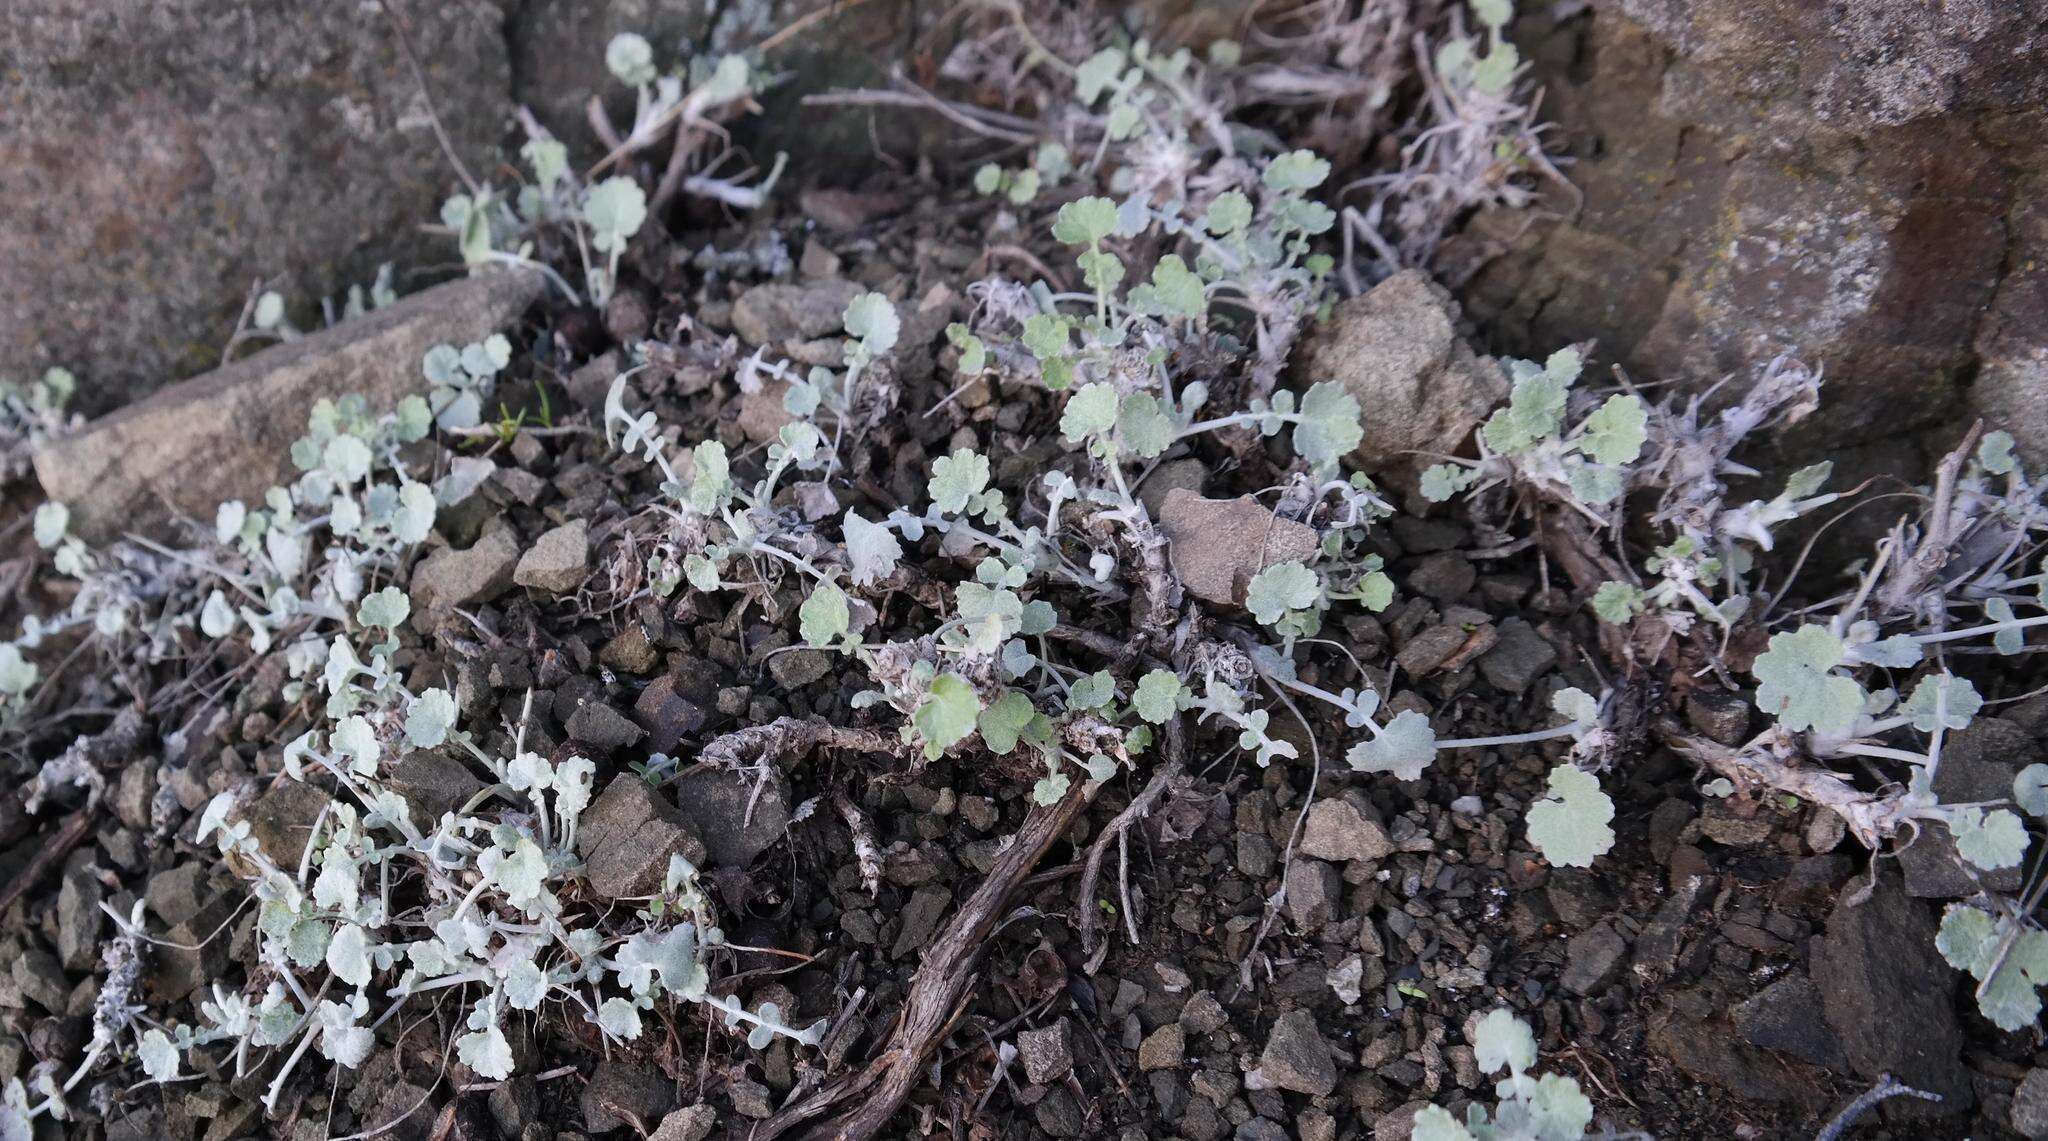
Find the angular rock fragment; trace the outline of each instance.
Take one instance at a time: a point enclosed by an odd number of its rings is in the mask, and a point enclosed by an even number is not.
[[[1313,1013],[1307,1010],[1295,1010],[1282,1015],[1276,1020],[1261,1055],[1257,1073],[1264,1086],[1316,1096],[1328,1096],[1337,1086],[1337,1070],[1327,1045],[1319,1033]]]
[[[518,560],[512,578],[514,584],[555,594],[571,594],[582,585],[589,573],[589,547],[586,523],[579,518],[545,532]]]
[[[1249,495],[1233,499],[1208,499],[1182,488],[1172,489],[1165,498],[1159,526],[1168,539],[1170,565],[1189,594],[1218,605],[1242,605],[1250,579],[1267,567],[1283,562],[1310,559],[1317,550],[1316,530],[1298,522],[1279,518]]]
[[[755,345],[778,345],[790,339],[813,339],[838,333],[843,330],[845,307],[863,291],[859,284],[841,279],[824,279],[801,284],[773,283],[756,286],[739,295],[732,307],[733,328],[743,340]]]
[[[1382,860],[1393,852],[1394,847],[1384,828],[1357,806],[1342,798],[1327,798],[1316,803],[1309,811],[1299,848],[1301,854],[1315,859],[1341,862]]]
[[[413,622],[417,628],[427,629],[458,607],[492,600],[509,588],[521,552],[509,526],[500,521],[486,529],[476,542],[466,548],[440,547],[415,566],[409,586]]]
[[[583,813],[575,842],[592,892],[604,900],[650,895],[660,889],[672,855],[680,854],[701,868],[706,851],[694,828],[661,794],[638,775],[628,772],[616,777]]]
[[[1303,341],[1297,373],[1307,381],[1335,380],[1358,400],[1363,411],[1364,438],[1354,456],[1368,470],[1417,467],[1415,452],[1439,452],[1458,448],[1510,390],[1499,366],[1474,354],[1457,330],[1458,308],[1449,293],[1417,269],[1393,275],[1364,294],[1338,303],[1328,322]]]

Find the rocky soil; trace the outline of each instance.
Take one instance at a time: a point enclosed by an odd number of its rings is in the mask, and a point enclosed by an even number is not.
[[[705,217],[635,250],[629,284],[603,313],[569,308],[513,277],[461,282],[162,392],[46,453],[37,470],[88,532],[161,521],[267,485],[314,392],[407,390],[422,346],[506,327],[519,351],[498,398],[529,427],[464,445],[493,466],[474,494],[447,508],[408,582],[417,644],[404,669],[453,691],[464,715],[543,754],[571,748],[600,761],[599,789],[579,837],[593,899],[642,894],[675,852],[705,868],[731,941],[748,946],[721,985],[834,1026],[823,1050],[749,1049],[692,1020],[606,1052],[591,1027],[535,1020],[517,1045],[521,1077],[486,1083],[450,1058],[445,1011],[391,1023],[365,1069],[297,1090],[277,1119],[261,1115],[262,1072],[126,1089],[70,1135],[133,1138],[341,1137],[379,1128],[405,1138],[762,1137],[790,1096],[863,1063],[890,1029],[916,974],[1002,856],[1029,809],[1029,785],[996,768],[945,760],[909,770],[850,750],[818,749],[755,781],[689,760],[720,732],[788,717],[850,722],[861,681],[794,636],[794,594],[636,601],[653,479],[590,430],[627,344],[697,334],[637,383],[663,419],[747,450],[781,426],[779,394],[739,390],[730,362],[762,345],[802,361],[862,288],[894,297],[906,320],[890,366],[905,389],[944,393],[946,338],[993,240],[986,201],[883,175],[788,196],[743,226]],[[1875,863],[1830,815],[1797,804],[1703,797],[1694,766],[1644,741],[1608,778],[1619,841],[1591,871],[1552,870],[1531,852],[1521,821],[1558,752],[1551,744],[1449,754],[1417,782],[1358,776],[1335,760],[1344,726],[1315,716],[1278,730],[1324,762],[1257,768],[1237,751],[1202,750],[1119,845],[1093,899],[1076,894],[1086,848],[1145,786],[1120,780],[1056,838],[975,958],[976,983],[925,1077],[885,1136],[1404,1139],[1416,1110],[1489,1093],[1469,1043],[1472,1019],[1505,1004],[1535,1026],[1548,1067],[1576,1077],[1612,1127],[1670,1137],[1806,1137],[1886,1073],[1943,1099],[1891,1102],[1853,1137],[2048,1137],[2048,1049],[1984,1023],[1931,939],[1939,902],[1976,891],[1938,831]],[[2038,29],[1999,6],[1883,28],[1882,12],[1823,28],[1766,4],[1724,21],[1618,0],[1555,28],[1524,21],[1569,110],[1601,123],[1612,145],[1580,166],[1585,212],[1509,235],[1507,218],[1475,221],[1456,295],[1407,273],[1339,305],[1297,360],[1353,388],[1368,411],[1367,453],[1404,492],[1403,452],[1465,435],[1504,390],[1483,351],[1597,335],[1615,359],[1653,375],[1703,379],[1779,350],[1731,331],[1766,327],[1841,364],[1839,424],[1940,425],[1958,404],[2022,414],[2041,325],[2029,325],[2031,119],[2013,109],[2041,92],[1982,45]],[[218,790],[257,787],[259,837],[286,853],[320,810],[319,793],[280,777],[280,746],[309,722],[274,657],[207,659],[209,699],[117,760],[94,812],[0,797],[0,983],[0,1080],[84,1046],[108,918],[140,900],[154,930],[143,995],[155,1010],[184,1010],[215,981],[248,974],[253,920],[239,882],[191,839],[198,811]],[[1541,727],[1558,686],[1599,687],[1606,667],[1590,617],[1537,558],[1416,499],[1381,533],[1398,600],[1383,614],[1346,613],[1340,639],[1395,696],[1462,737]],[[46,279],[54,307],[125,274],[172,284],[85,328],[10,297],[0,347],[121,360],[152,377],[199,367],[164,330],[221,329],[221,293],[174,286],[252,255],[200,244],[175,256],[114,255]],[[1175,573],[1207,605],[1238,605],[1244,579],[1297,543],[1223,456],[1195,454],[1159,466],[1139,491],[1167,531]],[[1046,401],[976,383],[931,416],[905,417],[853,489],[817,487],[795,500],[812,517],[914,499],[934,455],[976,440],[1017,471],[1046,461],[1018,442]],[[508,47],[488,6],[417,12],[416,36],[471,45],[482,61],[457,79],[503,87],[547,79],[539,30],[617,18],[546,3],[520,6]],[[2011,701],[1951,740],[1942,778],[1964,800],[2048,753],[2048,698]],[[265,265],[336,259],[396,225],[360,203],[311,197],[292,206],[348,233],[301,232]],[[1731,744],[1751,729],[1746,701],[1637,683],[1626,694],[1639,723],[1666,715]],[[460,763],[421,751],[400,769],[409,797],[434,814],[481,787]],[[1842,43],[1794,100],[1746,44]],[[160,178],[241,177],[179,127]],[[49,201],[49,168],[0,163],[3,194]],[[0,223],[0,280],[40,272],[20,234]],[[404,89],[389,51],[299,70],[365,69]],[[1927,47],[1925,75],[1880,66],[1896,38]],[[138,37],[152,25],[124,8],[79,34]],[[1948,268],[1962,294],[1929,307],[1908,288]],[[1770,125],[1772,144],[1709,116],[1732,102]],[[359,190],[411,219],[423,203],[366,178]],[[1845,457],[1884,466],[1917,449],[1893,440]],[[854,853],[870,841],[880,854],[874,883]],[[220,436],[222,406],[251,430]],[[457,135],[497,138],[465,113]]]

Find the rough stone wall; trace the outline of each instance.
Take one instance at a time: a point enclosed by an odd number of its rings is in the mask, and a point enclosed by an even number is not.
[[[1899,441],[1943,437],[1971,412],[2010,425],[2035,456],[2048,458],[2048,225],[2040,205],[2048,170],[2048,0],[1598,0],[1560,25],[1533,3],[1519,29],[1585,198],[1566,221],[1484,216],[1460,244],[1467,311],[1501,349],[1535,354],[1587,337],[1640,378],[1703,385],[1791,349],[1825,366],[1831,379],[1829,407],[1808,432],[1807,449],[1840,451],[1847,442],[1895,441],[1843,457],[1895,473],[1919,458]],[[285,293],[303,327],[318,325],[315,303],[371,276],[379,262],[443,263],[446,247],[415,232],[458,182],[431,136],[418,88],[376,4],[271,5],[248,0],[13,0],[0,38],[0,376],[29,376],[54,363],[76,370],[96,411],[211,366],[253,279]],[[485,177],[504,156],[513,104],[526,103],[582,156],[597,152],[582,109],[590,91],[606,91],[621,122],[631,103],[603,71],[603,43],[623,29],[646,33],[663,56],[756,43],[818,0],[406,0],[400,7],[457,150]],[[739,133],[764,165],[779,148],[818,160],[791,173],[844,179],[869,150],[866,117],[800,110],[803,91],[875,81],[913,43],[915,71],[936,48],[907,34],[915,15],[900,0],[872,0],[777,57],[793,82],[764,99],[768,114]]]
[[[0,377],[27,378],[60,364],[80,376],[83,407],[97,413],[213,366],[254,280],[284,294],[301,329],[321,326],[319,303],[373,277],[380,262],[447,270],[452,247],[419,231],[461,182],[435,141],[424,97],[376,0],[283,4],[254,0],[9,0],[0,23]],[[503,164],[516,152],[515,105],[525,104],[585,162],[603,154],[584,112],[589,95],[601,92],[619,124],[630,122],[633,98],[605,70],[603,49],[614,34],[631,30],[649,37],[662,61],[756,44],[823,0],[393,0],[455,149],[477,178],[506,185]],[[802,111],[797,102],[808,91],[881,82],[914,13],[903,0],[871,0],[856,13],[823,24],[772,61],[788,79],[763,99],[767,114],[735,127],[764,170],[778,149],[792,151],[791,183],[822,170],[843,179],[873,145],[863,117]],[[432,273],[401,279],[401,293],[432,283]]]
[[[8,0],[0,36],[0,376],[28,377],[53,364],[78,372],[85,405],[97,410],[214,365],[253,280],[284,293],[301,327],[317,327],[317,301],[372,278],[379,262],[445,260],[444,250],[419,241],[415,229],[458,182],[432,135],[419,89],[383,13],[372,3],[273,4],[234,0]],[[507,120],[509,76],[502,7],[490,0],[404,3],[412,41],[453,142],[473,170],[489,171]]]
[[[1587,337],[1639,379],[1705,385],[1791,349],[1828,370],[1828,401],[1797,444],[1809,453],[1905,435],[1938,444],[1970,413],[2009,423],[2037,459],[2048,459],[2047,227],[2037,203],[2048,153],[2041,104],[2048,87],[2048,4],[2040,0],[1595,0],[1592,11],[1559,25],[1531,16],[1519,28],[1547,92],[1546,113],[1562,125],[1584,205],[1568,220],[1521,229],[1521,219],[1482,219],[1466,303],[1506,348],[1532,352]],[[1886,448],[1873,461],[1895,471],[1913,449]]]

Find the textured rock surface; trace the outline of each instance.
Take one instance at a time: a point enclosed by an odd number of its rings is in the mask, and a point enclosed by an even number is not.
[[[2046,235],[2033,205],[2048,143],[2035,112],[2048,77],[2037,61],[2048,42],[2040,4],[1974,0],[1938,5],[1896,0],[1849,5],[1783,0],[1597,0],[1590,15],[1558,25],[1534,15],[1518,27],[1546,90],[1545,112],[1564,125],[1584,205],[1569,218],[1518,232],[1525,218],[1483,219],[1452,276],[1483,265],[1464,295],[1469,309],[1511,352],[1538,353],[1588,337],[1640,379],[1675,379],[1697,387],[1791,351],[1827,369],[1824,409],[1793,442],[1803,450],[1935,426],[1973,404],[1989,416],[2023,412],[2022,437],[2048,445],[2048,408],[2039,394],[2048,359],[2042,312]]]
[[[1338,303],[1329,321],[1304,340],[1297,372],[1306,381],[1333,380],[1342,383],[1364,408],[1364,437],[1356,455],[1369,472],[1387,468],[1412,469],[1418,466],[1412,452],[1455,450],[1509,391],[1507,379],[1495,363],[1476,357],[1458,330],[1459,309],[1448,293],[1419,271],[1406,271],[1385,280],[1364,294]]]
[[[1168,539],[1170,563],[1186,590],[1194,596],[1219,605],[1242,605],[1250,579],[1265,568],[1283,562],[1308,559],[1316,551],[1316,532],[1304,524],[1279,518],[1251,496],[1212,500],[1178,487],[1166,495],[1159,526]]]
[[[1926,905],[1905,895],[1897,878],[1886,876],[1868,901],[1841,900],[1828,920],[1825,937],[1815,944],[1812,976],[1821,993],[1825,1015],[1855,1072],[1869,1080],[1888,1072],[1909,1085],[1944,1095],[1942,1103],[1896,1103],[1903,1112],[1952,1114],[1967,1111],[1974,1102],[1970,1072],[1961,1061],[1963,1037],[1951,999],[1955,975],[1934,950],[1935,919]]]
[[[601,899],[648,895],[660,889],[672,854],[680,854],[700,867],[705,859],[705,847],[692,827],[669,801],[637,775],[629,772],[616,776],[585,812],[577,837],[577,850],[584,860],[591,890]]]
[[[371,279],[380,261],[445,261],[445,251],[416,234],[459,180],[434,139],[423,97],[382,11],[374,4],[264,5],[232,0],[15,0],[0,23],[0,202],[0,375],[27,376],[59,363],[80,375],[85,406],[95,411],[213,365],[254,280],[283,293],[301,327],[317,327],[318,302]],[[504,9],[492,0],[405,5],[409,36],[454,147],[473,171],[488,171],[510,109]]]
[[[307,413],[316,399],[359,392],[375,407],[390,408],[402,396],[426,387],[418,362],[433,344],[476,340],[516,318],[543,288],[537,273],[497,273],[439,285],[380,310],[166,388],[37,451],[34,468],[50,498],[70,504],[74,531],[91,539],[149,527],[181,514],[210,522],[221,500],[255,498],[290,475],[289,444],[305,433]]]

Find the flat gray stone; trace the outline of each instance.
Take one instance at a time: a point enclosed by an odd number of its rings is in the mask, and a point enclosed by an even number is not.
[[[547,531],[520,557],[513,574],[513,582],[517,585],[556,594],[571,593],[580,587],[589,574],[589,548],[587,526],[584,520],[577,519]]]
[[[211,521],[219,503],[233,498],[251,501],[293,477],[289,446],[306,431],[308,415],[317,398],[361,394],[375,411],[389,410],[402,397],[427,388],[419,363],[428,349],[439,343],[462,344],[480,339],[511,321],[541,294],[544,280],[535,272],[489,273],[434,287],[357,318],[159,390],[149,398],[88,424],[80,431],[45,444],[33,455],[36,473],[50,499],[68,503],[74,532],[99,542],[125,532],[152,530],[180,515]]]
[[[510,527],[501,520],[486,528],[476,542],[465,548],[442,547],[434,551],[414,567],[408,588],[415,628],[429,629],[454,609],[494,599],[509,589],[520,552]]]
[[[1505,691],[1518,694],[1525,692],[1556,664],[1558,657],[1554,647],[1523,619],[1509,618],[1499,624],[1499,641],[1479,659],[1478,668],[1488,682]]]
[[[1220,605],[1242,605],[1250,579],[1268,566],[1292,560],[1307,560],[1317,551],[1317,532],[1304,524],[1279,518],[1250,495],[1231,499],[1208,499],[1178,486],[1169,491],[1163,501],[1159,526],[1170,542],[1169,561],[1185,589],[1197,598]]]

